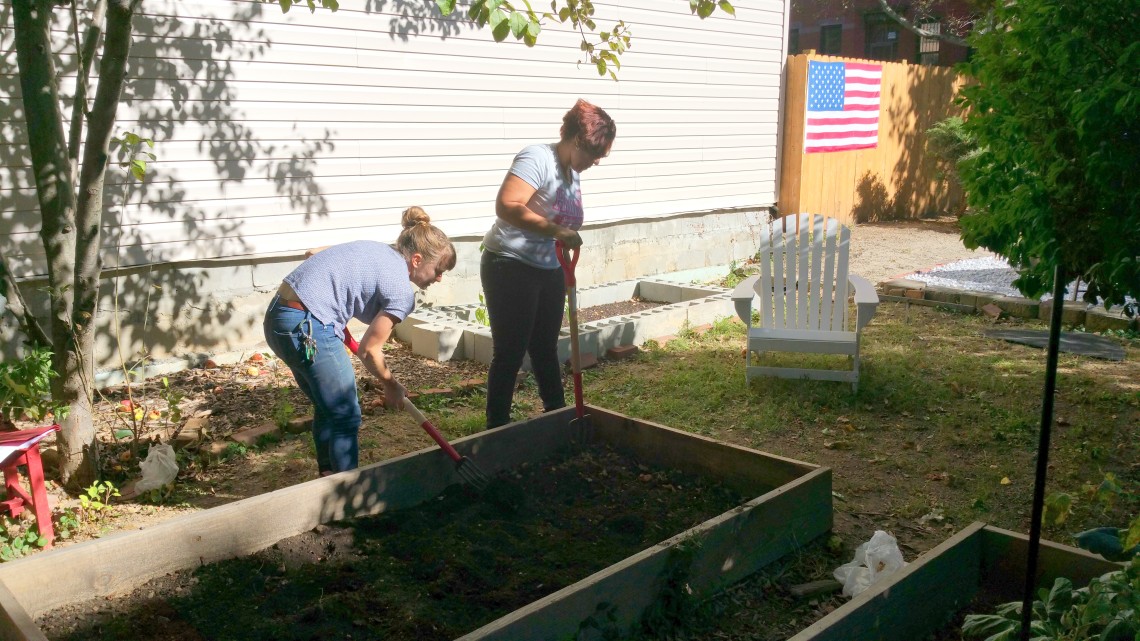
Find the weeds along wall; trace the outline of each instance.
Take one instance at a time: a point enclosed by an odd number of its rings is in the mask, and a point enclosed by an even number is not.
[[[951,68],[895,62],[860,60],[802,54],[788,57],[785,91],[785,110],[779,205],[781,213],[812,212],[835,217],[849,224],[882,220],[896,220],[959,212],[963,197],[960,187],[943,175],[934,155],[927,150],[925,132],[936,123],[952,115],[961,115],[953,101],[958,89],[966,80]],[[824,153],[804,153],[808,60],[828,62],[860,62],[882,64],[878,140],[876,148]]]
[[[776,201],[778,128],[788,9],[786,0],[737,0],[735,19],[721,12],[700,21],[684,0],[635,0],[596,4],[599,30],[622,18],[633,31],[632,49],[623,57],[618,83],[579,63],[579,33],[555,22],[546,24],[535,48],[512,41],[497,44],[460,12],[444,18],[432,2],[344,3],[338,12],[293,10],[283,15],[277,3],[157,0],[135,18],[132,56],[115,136],[128,132],[154,140],[156,158],[141,181],[112,166],[104,195],[103,247],[97,366],[116,365],[118,354],[212,352],[237,349],[260,337],[260,315],[273,288],[308,248],[362,238],[393,242],[403,208],[422,205],[440,227],[462,245],[459,267],[429,294],[439,304],[477,301],[477,243],[494,218],[493,198],[514,155],[527,144],[557,141],[562,115],[581,97],[606,109],[618,124],[618,135],[609,158],[582,175],[589,241],[579,268],[587,279],[625,278],[730,262],[752,253],[748,222]],[[34,305],[42,310],[46,265],[17,73],[0,76],[0,251]],[[68,12],[57,12],[53,32],[60,58],[64,113],[69,113],[75,70]],[[0,47],[14,48],[9,0],[0,0]],[[4,351],[19,345],[9,314],[1,314]]]

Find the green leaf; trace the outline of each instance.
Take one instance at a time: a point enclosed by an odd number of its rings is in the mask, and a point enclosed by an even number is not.
[[[515,12],[510,15],[510,28],[513,34],[516,39],[521,39],[526,32],[527,34],[528,20],[521,12]]]
[[[451,15],[454,11],[456,4],[455,0],[436,0],[436,4],[442,14],[445,16]]]
[[[1099,637],[1099,641],[1135,641],[1140,630],[1136,621],[1125,620],[1123,612],[1107,624]]]
[[[597,69],[600,76],[604,76],[606,72],[606,63],[604,59],[600,57],[598,57],[595,64],[596,64]]]
[[[716,6],[713,2],[709,1],[702,1],[699,6],[697,11],[697,15],[702,19],[706,18],[711,15],[714,10]]]
[[[1061,616],[1071,608],[1073,603],[1073,585],[1071,581],[1065,578],[1058,577],[1055,581],[1053,586],[1048,595],[1045,605],[1046,612],[1050,620],[1055,622],[1060,620]]]
[[[114,432],[114,437],[117,439],[123,439],[131,437],[132,433],[130,429],[115,429]]]
[[[536,20],[531,20],[527,25],[527,34],[531,39],[536,39],[541,31],[541,24]],[[533,45],[533,42],[529,44]]]
[[[281,7],[283,13],[287,13],[290,9],[292,4],[292,0],[278,0]]]
[[[475,0],[468,9],[468,18],[475,22],[481,27],[486,24],[488,15],[486,9],[485,0]]]
[[[1042,515],[1042,525],[1053,527],[1063,524],[1071,512],[1072,501],[1072,497],[1066,493],[1056,492],[1046,497],[1044,503],[1044,511]]]
[[[999,634],[1016,633],[1020,626],[1017,621],[997,615],[986,614],[982,615],[971,614],[967,615],[962,626],[962,633],[964,637],[980,638],[985,637],[989,641]]]
[[[502,42],[511,33],[511,26],[507,14],[500,9],[495,9],[490,15],[489,21],[492,27],[492,36],[496,42]]]
[[[1132,521],[1125,537],[1124,546],[1130,548],[1135,548],[1140,542],[1140,515],[1137,515]]]
[[[719,5],[720,9],[726,13],[735,17],[735,10],[732,4],[726,0],[719,0],[718,7]]]

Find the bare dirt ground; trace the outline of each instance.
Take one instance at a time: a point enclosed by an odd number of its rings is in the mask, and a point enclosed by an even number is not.
[[[254,364],[262,371],[250,376],[248,363],[211,370],[193,370],[170,376],[171,385],[186,394],[182,402],[183,418],[198,417],[208,421],[207,440],[189,448],[180,458],[181,470],[175,492],[156,503],[141,499],[114,499],[113,515],[99,520],[57,545],[65,545],[114,532],[147,527],[182,514],[223,504],[315,478],[316,466],[308,436],[291,436],[257,447],[234,447],[214,457],[202,455],[212,443],[224,443],[231,433],[272,422],[271,413],[286,403],[293,405],[295,418],[310,413],[307,401],[296,388],[288,371],[271,360]],[[852,270],[874,283],[909,272],[986,253],[963,248],[954,218],[931,220],[865,224],[852,229]],[[407,416],[378,409],[378,390],[369,383],[367,374],[357,368],[365,414],[360,437],[362,466],[430,446],[432,442]],[[413,356],[407,346],[395,343],[386,348],[390,365],[411,391],[453,386],[461,380],[485,378],[485,366],[472,361],[439,363]],[[98,426],[109,442],[109,432],[127,425],[121,405],[128,391],[121,387],[108,390],[96,409]],[[121,440],[107,447],[113,453],[104,472],[120,487],[138,474],[138,458],[145,456],[146,446],[133,458]],[[163,409],[155,381],[131,391],[136,401],[150,408]],[[53,486],[52,498],[60,507],[78,508],[79,501]],[[535,416],[542,410],[523,401],[521,412]],[[467,432],[482,428],[473,424]]]
[[[962,245],[956,219],[951,217],[933,219],[886,223],[863,224],[853,228],[850,254],[851,270],[869,280],[873,284],[908,273],[946,263],[968,258],[977,258],[993,255],[985,250],[969,250]]]

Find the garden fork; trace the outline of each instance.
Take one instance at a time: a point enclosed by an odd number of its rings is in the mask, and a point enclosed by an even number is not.
[[[404,409],[412,415],[414,419],[432,438],[439,446],[456,464],[456,471],[463,480],[479,491],[485,491],[490,481],[489,477],[470,459],[459,454],[442,435],[437,429],[409,399],[405,398],[403,402]]]
[[[456,470],[462,480],[476,488],[479,492],[485,490],[490,481],[489,477],[470,459],[459,454],[442,435],[438,430],[410,400],[405,398],[403,402],[403,408],[411,414],[415,420],[439,446],[456,464]],[[354,354],[358,352],[359,344],[346,327],[344,331],[344,345]]]
[[[565,247],[561,241],[556,241],[556,255],[563,269],[567,289],[570,336],[571,364],[573,374],[576,417],[569,423],[573,427],[586,427],[590,424],[589,416],[585,414],[579,342],[578,311],[576,289],[575,267],[580,255],[578,249],[570,250]]]

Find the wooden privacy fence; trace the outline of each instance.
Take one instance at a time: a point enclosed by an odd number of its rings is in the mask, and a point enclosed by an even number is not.
[[[858,60],[805,54],[788,56],[780,185],[778,206],[781,213],[812,212],[835,217],[848,223],[918,218],[924,216],[959,212],[963,202],[962,190],[952,181],[941,175],[935,157],[927,151],[925,131],[937,122],[962,111],[953,103],[957,90],[965,80],[950,68],[894,62]],[[878,141],[875,148],[833,152],[804,153],[808,66],[808,60],[882,64]]]

